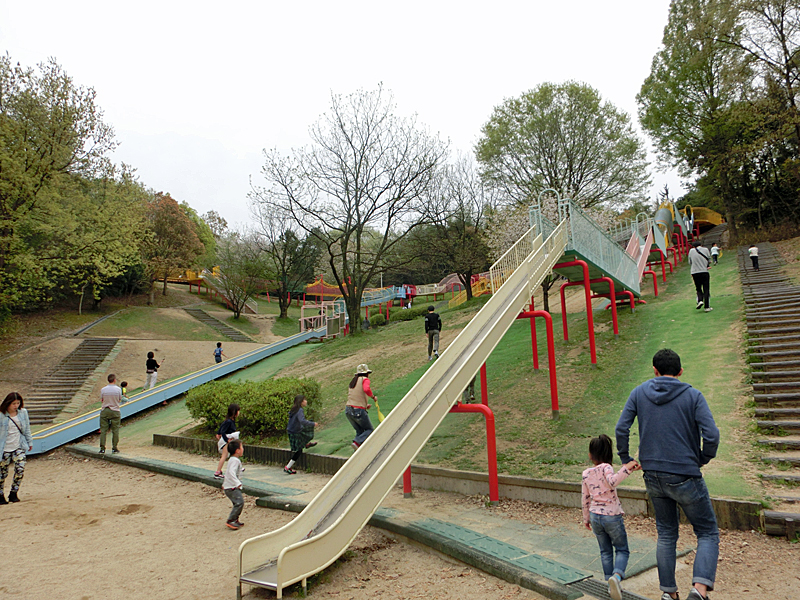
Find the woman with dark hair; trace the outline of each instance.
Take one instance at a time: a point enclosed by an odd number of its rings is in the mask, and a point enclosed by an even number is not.
[[[27,410],[23,408],[24,404],[22,396],[16,392],[10,392],[0,405],[0,452],[2,457],[0,461],[0,504],[19,501],[18,492],[24,473],[26,462],[26,452],[32,450],[32,438],[29,419]],[[5,480],[8,474],[9,468],[13,462],[14,468],[14,473],[8,501],[5,498],[3,491]]]
[[[368,402],[368,398],[377,399],[371,389],[368,375],[372,372],[366,364],[360,364],[355,375],[349,385],[345,414],[348,420],[357,432],[351,446],[356,450],[374,430],[367,411],[371,406]]]
[[[235,420],[239,417],[240,409],[239,404],[232,403],[228,406],[226,418],[220,426],[216,435],[218,445],[218,449],[221,454],[217,470],[213,476],[218,479],[224,479],[222,468],[229,455],[227,446],[229,441],[239,438],[239,433],[236,426]]]
[[[304,410],[308,403],[306,398],[302,393],[295,396],[293,405],[289,412],[289,421],[287,427],[288,434],[292,452],[294,453],[292,457],[284,468],[284,473],[292,475],[297,472],[292,468],[302,455],[303,449],[315,446],[317,442],[313,442],[315,422],[305,419]]]

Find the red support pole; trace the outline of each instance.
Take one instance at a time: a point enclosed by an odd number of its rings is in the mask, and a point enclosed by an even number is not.
[[[591,280],[591,283],[602,281],[608,283],[611,302],[612,319],[613,329],[615,337],[618,337],[619,333],[616,300],[615,288],[613,280],[608,277],[602,277],[595,280]]]
[[[660,257],[660,260],[662,272],[662,282],[665,283],[666,281],[666,276],[665,261],[666,261],[664,252],[659,249],[661,248],[657,249],[657,250]]]
[[[484,362],[480,369],[481,383],[481,401],[482,405],[488,406],[488,387],[486,365]]]
[[[554,337],[552,316],[548,312],[541,310],[537,310],[522,313],[516,318],[530,318],[532,324],[535,317],[542,317],[545,321],[547,336],[548,360],[551,397],[551,404],[552,418],[557,419],[559,415],[558,392],[556,373],[556,367],[554,345]]]
[[[533,362],[533,366],[534,370],[539,370],[538,357],[538,346],[537,341],[535,320],[532,316],[530,319],[531,337],[532,348]],[[530,310],[533,311],[534,309],[534,300],[533,296],[531,297]]]
[[[562,268],[570,266],[581,266],[583,271],[583,281],[585,297],[590,350],[591,364],[596,366],[597,361],[593,322],[593,317],[591,301],[591,296],[589,272],[588,264],[582,260],[576,260],[557,264],[552,269]],[[566,324],[566,317],[564,312],[564,321]]]
[[[568,330],[566,313],[565,292],[565,288],[568,287],[569,283],[568,281],[560,286],[561,311],[562,317],[562,324],[564,339],[566,341],[568,341]]]
[[[391,303],[387,302],[386,309],[386,317],[387,321],[389,320],[390,316],[390,307]]]
[[[270,296],[268,291],[267,290],[268,303],[272,303],[271,302]]]
[[[491,505],[499,503],[499,488],[497,462],[495,425],[494,416],[492,410],[487,406],[483,404],[463,404],[459,402],[449,410],[452,413],[483,413],[486,423],[487,449],[489,484],[489,497]],[[405,495],[405,479],[404,481],[404,497]]]
[[[672,246],[668,248],[667,249],[668,252],[672,252],[674,264],[674,265],[670,262],[671,266],[677,267],[678,258],[677,257],[677,253],[678,255],[676,248]]]
[[[307,305],[306,304],[306,294],[304,291],[303,296],[303,306]]]
[[[411,470],[410,466],[404,471],[403,478],[403,484],[404,498],[409,498],[413,497],[412,491],[411,476]]]
[[[652,270],[647,270],[642,274],[646,275],[650,275],[653,277],[654,295],[656,297],[658,297],[658,295],[657,274]]]

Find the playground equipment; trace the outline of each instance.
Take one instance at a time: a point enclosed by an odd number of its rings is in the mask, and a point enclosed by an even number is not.
[[[190,389],[229,374],[291,347],[325,335],[324,328],[300,333],[272,344],[257,348],[247,353],[175,379],[134,396],[126,403],[121,406],[121,417],[124,419],[182,394]],[[33,434],[33,449],[27,454],[32,455],[47,452],[98,430],[100,409],[97,409],[39,431]]]
[[[239,548],[239,596],[243,583],[275,590],[280,599],[284,588],[296,582],[306,583],[307,578],[328,566],[346,549],[436,428],[449,412],[453,404],[530,299],[532,292],[548,274],[566,245],[566,223],[562,223],[546,238],[537,234],[532,243],[533,251],[522,260],[513,273],[507,273],[505,282],[364,443],[298,517],[280,529],[245,541]]]
[[[493,288],[488,276],[487,278],[488,273],[483,273],[478,275],[477,279],[471,283],[471,287],[472,297],[476,297],[493,292]],[[448,307],[452,308],[461,304],[467,300],[467,291],[464,289],[452,298],[448,303]]]

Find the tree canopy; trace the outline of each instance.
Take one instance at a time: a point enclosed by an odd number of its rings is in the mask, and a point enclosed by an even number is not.
[[[646,197],[649,180],[644,142],[633,129],[629,116],[601,98],[597,91],[584,83],[570,81],[562,84],[543,83],[517,98],[508,99],[494,109],[492,115],[482,129],[481,136],[476,146],[476,155],[486,178],[517,202],[527,204],[544,189],[553,188],[570,197],[584,207],[602,204],[622,207]]]

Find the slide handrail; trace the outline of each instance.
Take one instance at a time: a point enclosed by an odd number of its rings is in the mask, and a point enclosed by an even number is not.
[[[530,301],[531,294],[561,257],[567,241],[567,225],[561,223],[547,240],[536,237],[531,255],[505,282],[364,443],[308,505],[292,522],[277,530],[246,540],[239,548],[239,580],[247,582],[246,574],[270,564],[275,568],[274,582],[278,590],[319,572],[341,555],[378,507],[402,473],[448,413],[450,408],[513,323],[519,313]]]

